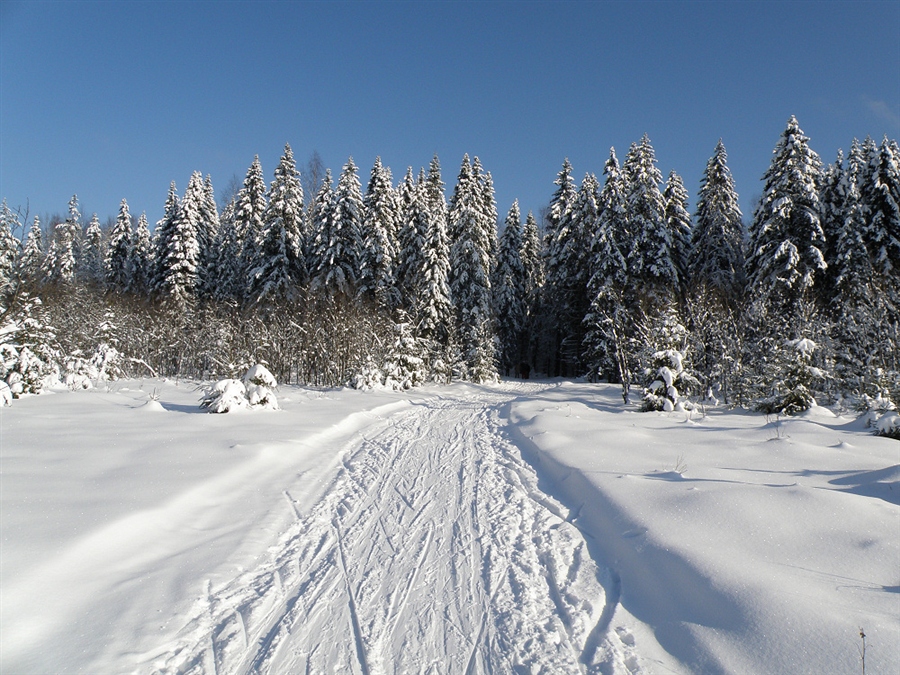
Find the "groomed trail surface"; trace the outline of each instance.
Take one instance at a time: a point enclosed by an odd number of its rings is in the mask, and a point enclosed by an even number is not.
[[[154,673],[460,673],[624,673],[640,671],[632,639],[623,640],[609,625],[618,599],[615,581],[592,560],[580,532],[567,520],[568,510],[537,488],[537,476],[505,434],[500,409],[525,391],[521,382],[513,389],[468,387],[416,403],[387,417],[385,423],[365,429],[345,446],[341,467],[320,500],[290,526],[255,565],[226,582],[209,586],[176,638],[145,665]],[[547,386],[533,383],[534,394]]]

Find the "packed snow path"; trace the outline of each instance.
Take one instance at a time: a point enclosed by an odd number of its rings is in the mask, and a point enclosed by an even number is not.
[[[630,645],[606,634],[617,600],[615,586],[590,557],[581,534],[568,520],[565,508],[537,488],[537,476],[505,434],[498,410],[515,396],[493,387],[475,393],[430,399],[396,412],[379,425],[368,427],[346,447],[341,469],[321,499],[292,525],[256,566],[219,587],[208,588],[176,641],[151,662],[154,672],[220,673],[506,673],[524,667],[526,672],[629,672],[638,663]]]

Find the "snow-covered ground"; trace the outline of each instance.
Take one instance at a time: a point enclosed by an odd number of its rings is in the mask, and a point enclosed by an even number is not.
[[[867,673],[900,673],[900,442],[871,436],[861,422],[817,408],[796,419],[768,421],[760,415],[717,409],[688,413],[639,413],[623,407],[617,387],[556,381],[507,381],[494,386],[454,385],[399,393],[281,387],[278,409],[209,415],[198,408],[202,393],[194,382],[119,381],[104,389],[27,397],[0,411],[0,673],[494,672],[709,673],[860,673],[860,627],[867,634]]]

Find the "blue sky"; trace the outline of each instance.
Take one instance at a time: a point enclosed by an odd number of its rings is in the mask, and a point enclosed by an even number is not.
[[[364,185],[377,154],[399,180],[408,166],[426,166],[435,152],[440,156],[449,198],[463,153],[477,155],[493,175],[501,218],[515,198],[536,212],[549,201],[562,160],[569,156],[579,182],[587,170],[599,174],[613,144],[622,160],[631,142],[648,133],[665,177],[672,168],[681,174],[694,202],[702,173],[719,137],[723,137],[746,217],[774,146],[791,113],[797,116],[813,147],[827,163],[856,136],[900,137],[900,2],[648,2],[135,2],[2,2],[0,18],[0,197],[40,215],[65,212],[70,195],[78,193],[84,214],[114,215],[123,196],[134,214],[146,211],[151,223],[160,218],[171,179],[182,192],[192,171],[208,173],[221,193],[235,174],[241,179],[257,153],[269,182],[285,142],[290,142],[300,166],[316,150],[336,174],[352,154]]]

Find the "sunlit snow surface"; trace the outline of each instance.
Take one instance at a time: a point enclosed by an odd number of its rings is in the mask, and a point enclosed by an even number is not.
[[[767,673],[860,672],[860,626],[867,632],[866,672],[900,673],[900,442],[871,436],[861,423],[820,408],[786,421],[719,408],[701,412],[641,413],[623,407],[617,387],[553,381],[433,387],[401,393],[279,388],[279,410],[244,410],[222,415],[205,414],[197,407],[203,393],[194,382],[116,382],[106,389],[28,397],[0,410],[0,673],[193,673],[308,672],[382,673],[637,672]]]

